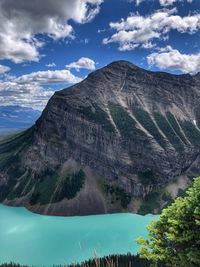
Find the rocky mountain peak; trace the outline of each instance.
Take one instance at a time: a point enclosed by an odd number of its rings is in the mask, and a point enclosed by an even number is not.
[[[92,73],[83,81],[69,88],[56,92],[49,102],[42,115],[34,127],[16,138],[0,145],[0,200],[7,204],[24,205],[37,212],[60,215],[78,215],[125,211],[151,212],[161,208],[167,195],[169,200],[177,194],[181,183],[181,189],[186,186],[190,178],[200,174],[200,85],[198,79],[190,75],[176,75],[146,71],[126,61],[116,61]],[[155,198],[153,208],[148,206],[148,196]],[[169,186],[177,182],[176,186]],[[181,178],[181,182],[176,181]]]
[[[132,63],[128,61],[122,60],[118,60],[120,61],[114,61],[107,65],[105,68],[109,68],[117,70],[117,69],[121,69],[126,70],[126,69],[139,70],[143,71],[143,69],[142,69],[136,65],[135,65]]]
[[[200,72],[198,72],[195,76],[196,78],[200,80]]]

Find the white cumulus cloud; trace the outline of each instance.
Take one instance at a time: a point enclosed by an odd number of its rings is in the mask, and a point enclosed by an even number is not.
[[[138,6],[143,2],[146,0],[129,0],[129,2],[133,2]]]
[[[172,5],[178,2],[185,2],[183,1],[190,3],[194,2],[192,1],[194,0],[159,0],[160,5],[164,7]],[[135,2],[135,3],[138,7],[141,3],[147,1],[145,2],[155,1],[159,1],[157,0],[128,0],[131,2]]]
[[[117,43],[121,51],[134,49],[136,47],[141,46],[149,48],[149,45],[153,40],[158,39],[166,40],[168,38],[168,34],[171,30],[175,30],[181,33],[188,33],[192,34],[197,32],[200,28],[200,13],[195,14],[182,17],[176,14],[177,12],[176,8],[171,9],[167,9],[159,10],[152,14],[147,16],[142,16],[138,14],[132,14],[125,19],[122,19],[118,22],[111,22],[110,25],[111,30],[116,31],[111,36],[103,39],[103,44]]]
[[[85,57],[81,57],[78,61],[70,63],[71,64],[66,65],[66,68],[72,69],[76,69],[78,72],[80,69],[95,70],[95,63],[92,59]]]
[[[5,73],[9,71],[10,71],[10,67],[3,65],[0,64],[0,75]]]
[[[178,70],[184,73],[196,74],[196,73],[200,72],[200,53],[192,54],[184,54],[177,50],[178,49],[174,49],[170,46],[165,47],[167,48],[163,48],[156,52],[151,54],[147,57],[147,60],[150,65],[154,65],[160,68],[161,69],[165,69]]]
[[[15,81],[21,84],[32,83],[46,84],[50,84],[55,83],[55,84],[62,83],[70,84],[80,82],[82,79],[73,75],[69,70],[49,70],[47,71],[43,71],[31,72],[33,73],[23,75],[15,79]]]
[[[92,20],[100,10],[100,6],[103,1],[104,0],[36,0],[32,1],[24,0],[0,0],[0,23],[1,27],[0,36],[0,59],[7,59],[19,64],[24,61],[39,61],[40,57],[39,49],[45,44],[38,38],[38,34],[45,34],[55,40],[69,37],[73,38],[73,28],[70,24],[70,20],[80,24],[88,22]]]
[[[52,84],[60,84],[64,87],[68,84],[73,84],[81,81],[82,79],[78,77],[73,75],[69,70],[57,70],[53,71],[51,70],[34,72],[17,77],[8,76],[4,79],[0,81],[0,105],[5,105],[5,101],[7,105],[17,105],[37,108],[38,109],[43,109],[47,102],[49,98],[53,95],[54,91],[52,88]]]
[[[168,6],[172,5],[177,2],[182,2],[187,1],[185,2],[191,3],[194,1],[192,0],[159,0],[161,6]]]
[[[56,65],[53,61],[52,63],[46,64],[46,67],[52,68],[57,66]]]

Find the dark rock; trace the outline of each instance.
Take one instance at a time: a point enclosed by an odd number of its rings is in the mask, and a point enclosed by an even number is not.
[[[152,72],[144,70],[126,61],[118,61],[92,73],[82,82],[71,87],[55,93],[48,103],[40,118],[32,129],[23,135],[19,141],[15,140],[7,144],[0,145],[0,200],[10,204],[21,203],[36,212],[58,215],[80,215],[124,211],[123,203],[127,204],[126,210],[130,211],[137,210],[134,203],[134,199],[143,199],[146,195],[165,187],[183,175],[190,177],[200,174],[199,160],[200,148],[200,81],[199,76],[183,75],[175,75],[159,72]],[[61,199],[61,189],[67,179],[69,180],[81,169],[85,175],[84,184],[77,191],[76,195],[73,199],[69,199],[64,195],[61,201],[55,203],[55,195]],[[31,196],[35,196],[34,206],[30,201]],[[12,161],[13,154],[18,157]],[[7,164],[7,160],[11,160],[11,164]],[[126,203],[130,199],[130,203]]]

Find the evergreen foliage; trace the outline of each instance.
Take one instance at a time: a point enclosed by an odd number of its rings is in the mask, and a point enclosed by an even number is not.
[[[64,198],[69,199],[70,199],[74,198],[79,191],[80,191],[84,184],[85,180],[85,173],[82,171],[84,170],[80,170],[74,173],[64,175],[61,175],[59,171],[52,173],[48,173],[44,175],[41,179],[39,179],[37,184],[36,185],[35,190],[31,197],[30,202],[31,205],[34,205],[38,203],[42,204],[55,203],[60,201],[64,199]]]
[[[132,107],[134,114],[137,119],[142,125],[155,139],[161,147],[165,148],[166,146],[166,142],[163,137],[160,133],[154,122],[150,116],[148,112],[140,108]]]
[[[158,192],[153,192],[149,194],[145,196],[145,197],[139,210],[138,211],[139,214],[143,215],[152,213],[155,209],[159,211],[160,211],[160,196]]]
[[[94,102],[92,106],[82,106],[79,108],[79,112],[86,118],[89,120],[102,126],[103,129],[107,132],[115,133],[115,129],[111,123],[107,114],[104,110],[97,105]]]
[[[155,174],[154,174],[152,170],[148,169],[150,170],[142,171],[144,172],[139,172],[138,175],[139,178],[142,183],[142,184],[146,185],[150,185],[155,184],[159,181],[159,177]]]
[[[181,131],[181,129],[176,119],[172,113],[171,112],[167,112],[166,115],[167,118],[171,126],[182,141],[183,143],[187,145],[188,143],[184,135]]]
[[[185,134],[191,143],[196,146],[200,146],[200,131],[196,128],[192,122],[188,121],[179,121],[180,124]]]
[[[74,198],[76,195],[80,190],[84,184],[85,178],[85,173],[82,171],[84,170],[81,170],[77,172],[72,174],[65,177],[64,178],[60,186],[58,191],[56,192],[55,193],[53,200],[53,202],[58,202],[65,198],[70,199]]]
[[[124,207],[122,208],[126,209],[131,200],[131,195],[128,193],[122,188],[116,185],[110,185],[106,183],[103,183],[103,189],[106,194],[111,196],[111,202],[115,203],[118,202],[120,203],[121,207]]]
[[[114,121],[122,136],[129,140],[134,141],[135,144],[140,143],[140,145],[142,141],[143,145],[149,144],[149,141],[148,141],[146,136],[145,133],[136,127],[136,122],[129,114],[126,110],[124,110],[121,106],[110,102],[109,104],[109,108],[111,113],[111,115]]]
[[[154,222],[148,227],[149,233],[149,241],[142,238],[138,239],[138,242],[141,246],[140,253],[141,257],[149,260],[153,262],[152,266],[157,266],[161,263],[165,264],[170,267],[196,267],[200,266],[200,177],[195,179],[192,187],[187,192],[187,196],[177,198],[173,204],[167,208],[163,210],[159,220]]]
[[[174,148],[178,150],[179,151],[183,149],[183,144],[181,140],[169,123],[167,119],[161,113],[155,112],[154,115],[156,121],[159,127],[167,138]]]
[[[82,263],[78,264],[64,265],[66,266],[60,265],[53,265],[53,267],[149,267],[150,265],[149,261],[148,261],[144,259],[140,259],[140,258],[137,254],[137,256],[130,255],[132,254],[128,254],[126,255],[113,255],[101,258],[96,258],[86,261]],[[10,264],[4,264],[0,265],[0,267],[30,267],[28,266],[23,266],[18,264],[12,263],[8,263]]]

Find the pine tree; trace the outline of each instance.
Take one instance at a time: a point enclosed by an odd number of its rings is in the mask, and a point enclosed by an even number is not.
[[[182,267],[195,267],[200,266],[200,177],[195,179],[192,187],[187,192],[186,197],[178,197],[173,204],[167,208],[163,210],[159,220],[154,222],[148,227],[149,233],[149,241],[142,238],[138,238],[138,243],[141,245],[140,252],[141,257],[149,260],[152,262],[152,266],[157,266],[161,263],[165,264],[165,266]]]

